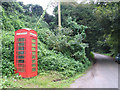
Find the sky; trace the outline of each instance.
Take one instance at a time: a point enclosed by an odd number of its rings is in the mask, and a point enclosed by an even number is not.
[[[33,4],[33,5],[37,4],[43,7],[44,11],[45,10],[48,4],[51,0],[16,0],[18,1],[22,1],[25,5],[28,4]],[[51,15],[53,15],[53,13],[54,7],[50,7],[47,9],[47,13]],[[60,0],[63,2],[69,2],[74,0]],[[79,4],[80,2],[81,1],[83,0],[75,0],[78,1]],[[59,0],[52,0],[54,2]]]
[[[43,7],[44,11],[45,10],[48,4],[51,0],[16,0],[18,1],[22,1],[25,5],[28,4],[33,4],[33,5],[37,4]],[[47,9],[47,13],[51,15],[53,15],[53,13],[54,7],[50,7]],[[92,0],[75,0],[79,3],[82,1],[87,1],[88,2]],[[69,2],[74,0],[60,0],[63,2]],[[52,0],[54,2],[59,0]],[[98,0],[93,0],[96,1]]]
[[[50,1],[51,0],[16,0],[18,1],[22,1],[25,5],[28,4],[35,4],[33,5],[37,4],[43,7],[44,11],[45,10],[47,6]],[[48,12],[51,16],[52,15],[54,14],[52,13],[54,9],[53,7],[49,7],[47,10],[47,14]]]

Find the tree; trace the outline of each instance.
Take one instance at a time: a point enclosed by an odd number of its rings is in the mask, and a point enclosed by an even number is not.
[[[119,11],[120,9],[119,4],[120,6],[120,2],[116,2],[111,3],[100,3],[97,7],[96,11],[95,12],[97,18],[98,18],[101,28],[103,28],[104,32],[104,37],[106,41],[111,48],[111,52],[114,54],[116,54],[120,52],[119,46],[120,48],[120,44],[119,41],[120,43],[119,37],[120,39],[120,30],[119,30],[120,28],[119,23],[120,25],[120,20],[119,22],[120,16]]]

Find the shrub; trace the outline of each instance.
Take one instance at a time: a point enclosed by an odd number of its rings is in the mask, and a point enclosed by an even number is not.
[[[60,52],[59,52],[52,50],[48,50],[46,47],[45,49],[46,45],[41,42],[39,42],[40,46],[39,44],[38,51],[38,68],[39,72],[48,70],[53,70],[57,71],[66,76],[69,77],[74,75],[78,72],[83,72],[90,64],[89,60],[87,58],[82,60],[83,61],[76,61],[75,59],[68,56],[64,55]]]
[[[0,87],[1,85],[0,89],[10,87],[8,86],[12,86],[11,82],[8,80],[6,76],[1,80],[2,82],[0,84],[1,84]]]
[[[90,62],[86,56],[85,49],[88,45],[84,43],[83,44],[83,39],[84,41],[86,35],[85,34],[84,29],[85,31],[85,26],[81,25],[81,26],[76,24],[76,22],[71,21],[72,25],[74,25],[75,23],[76,26],[74,30],[74,32],[71,28],[63,28],[60,30],[57,29],[57,30],[50,31],[49,29],[45,28],[43,28],[38,31],[39,34],[38,39],[39,37],[38,44],[38,68],[39,72],[46,70],[54,70],[59,72],[64,75],[69,77],[72,76],[78,72],[82,72],[86,70],[86,69],[90,64]],[[75,30],[76,30],[78,31],[75,32]]]
[[[1,54],[2,58],[2,74],[5,75],[9,76],[13,74],[14,72],[14,32],[3,31],[2,36],[2,56]]]
[[[94,58],[94,56],[93,52],[90,52],[90,57],[93,58]]]
[[[85,49],[88,45],[82,42],[84,41],[86,35],[85,32],[85,30],[86,26],[80,25],[77,24],[76,21],[72,21],[72,19],[70,18],[68,18],[68,24],[66,28],[62,28],[61,30],[49,30],[49,27],[47,23],[43,21],[40,21],[40,25],[38,26],[37,24],[37,30],[35,29],[37,31],[38,35],[38,71],[40,72],[46,70],[54,70],[60,72],[60,73],[69,77],[72,76],[78,72],[82,72],[86,70],[86,69],[90,64],[90,63],[86,56]],[[8,8],[8,11],[6,11],[7,7],[5,10],[3,8],[3,27],[2,46],[2,74],[8,76],[12,75],[14,72],[14,31],[18,29],[22,28],[25,26],[29,28],[30,27],[34,28],[36,24],[37,23],[35,23],[38,17],[34,17],[27,15],[25,15],[21,14],[23,10],[19,8],[18,9],[20,10],[15,10],[14,8],[14,13],[9,11],[10,8]],[[21,15],[23,19],[19,19]]]
[[[65,55],[68,55],[76,60],[82,61],[82,60],[86,59],[86,57],[85,48],[89,46],[85,43],[83,43],[83,41],[85,38],[86,37],[85,30],[87,27],[82,25],[78,25],[74,20],[73,22],[71,18],[68,18],[68,26],[70,26],[70,28],[63,28],[60,30],[54,30],[54,32],[48,36],[47,41],[48,41],[47,44],[50,50],[51,49],[59,51],[57,52],[61,52]]]
[[[41,29],[40,29],[36,32],[38,32],[38,39],[42,42],[46,44],[47,44],[48,40],[47,42],[47,39],[50,35],[51,34],[53,33],[47,28],[43,28]]]

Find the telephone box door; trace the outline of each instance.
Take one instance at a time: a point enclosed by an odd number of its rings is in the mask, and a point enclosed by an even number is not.
[[[24,73],[26,72],[26,38],[24,37],[19,37],[17,38],[16,39],[16,65],[15,63],[16,67],[15,65],[17,71],[15,72]]]

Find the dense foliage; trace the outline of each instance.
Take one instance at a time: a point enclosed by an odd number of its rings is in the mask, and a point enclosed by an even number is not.
[[[71,16],[74,20],[75,19],[78,24],[81,24],[89,27],[88,28],[86,31],[87,38],[83,41],[89,43],[90,49],[95,52],[104,53],[110,53],[115,55],[119,52],[120,54],[120,49],[117,47],[120,47],[119,39],[120,37],[120,25],[119,27],[120,21],[120,16],[119,12],[120,8],[120,2],[101,2],[99,3],[95,3],[97,4],[92,3],[86,4],[80,3],[82,4],[74,3],[61,3],[62,25],[64,27],[69,27],[66,22],[67,22],[66,19]],[[58,16],[57,9],[58,11],[57,6],[54,10],[55,17],[54,20],[55,24],[54,22],[53,24],[55,28],[57,25]]]
[[[3,32],[1,33],[3,34],[2,41],[2,71],[3,75],[10,76],[14,73],[14,32],[19,29],[24,28],[31,28],[37,31],[38,35],[38,71],[39,73],[44,71],[45,70],[52,70],[57,71],[64,75],[68,77],[75,75],[77,72],[81,72],[85,71],[90,64],[90,62],[86,56],[85,49],[85,48],[89,46],[82,41],[86,38],[85,32],[85,29],[88,27],[81,25],[77,24],[75,20],[74,20],[70,17],[69,16],[66,20],[68,26],[61,29],[62,30],[54,29],[50,29],[49,23],[51,19],[52,20],[53,17],[48,15],[47,12],[44,17],[46,21],[41,20],[39,23],[39,25],[36,25],[36,23],[40,17],[43,11],[42,7],[38,5],[33,5],[31,4],[27,5],[23,5],[23,3],[11,2],[5,2],[3,3],[2,4],[2,23],[3,21],[2,28]]]
[[[11,75],[14,73],[14,32],[3,31],[2,34],[2,38],[3,36],[2,41],[2,74],[10,76]]]
[[[45,13],[44,20],[40,20],[39,25],[37,22],[40,17],[41,16],[43,12],[43,8],[41,6],[37,5],[33,5],[31,4],[25,5],[21,2],[17,3],[18,2],[4,2],[0,8],[0,17],[1,15],[0,21],[2,18],[2,23],[0,27],[2,26],[2,37],[0,37],[2,44],[0,47],[2,50],[2,71],[3,75],[10,76],[14,73],[14,32],[19,29],[24,28],[30,28],[36,30],[38,34],[38,71],[39,73],[44,71],[45,70],[52,70],[57,71],[64,75],[68,77],[75,75],[77,72],[81,72],[85,71],[90,64],[90,62],[86,56],[86,50],[84,49],[88,48],[93,51],[104,53],[110,53],[115,55],[119,52],[120,54],[120,51],[118,47],[120,47],[120,29],[120,25],[119,27],[120,21],[120,13],[118,12],[120,9],[120,2],[112,3],[106,3],[108,2],[101,3],[91,4],[63,3],[61,4],[62,20],[62,26],[61,30],[58,30],[57,25],[58,16],[57,10],[57,6],[54,10],[54,16],[48,15],[50,14]],[[94,57],[93,53],[91,56]],[[36,23],[38,24],[37,26]],[[87,42],[88,44],[85,43]]]
[[[49,31],[46,27],[45,29],[41,29],[37,32],[41,34],[37,37],[40,38],[41,43],[40,41],[39,43],[40,45],[39,49],[38,53],[39,51],[38,57],[39,55],[39,68],[47,70],[56,70],[64,74],[64,75],[71,76],[75,74],[77,72],[81,72],[85,70],[90,64],[89,60],[86,58],[85,49],[87,46],[87,44],[81,42],[85,38],[85,34],[84,31],[86,27],[81,25],[77,25],[78,24],[74,21],[67,19],[69,20],[69,24],[73,24],[73,26],[77,26],[76,28],[74,27],[75,31],[72,31],[71,28],[62,28],[61,30],[57,30]],[[49,50],[45,49],[46,46]]]

